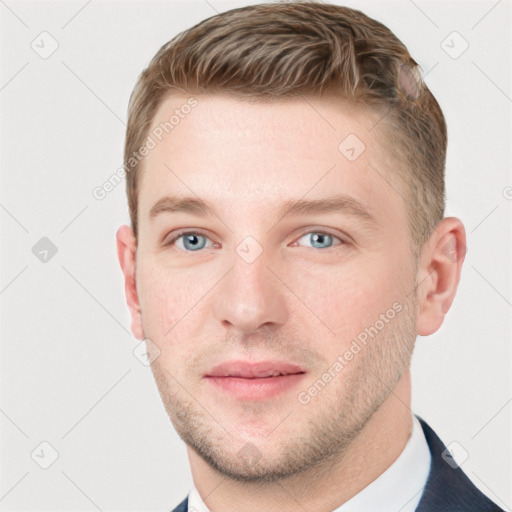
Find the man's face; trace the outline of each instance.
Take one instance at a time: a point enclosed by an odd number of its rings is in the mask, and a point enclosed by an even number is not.
[[[152,368],[165,407],[180,437],[217,470],[239,480],[270,480],[303,471],[334,452],[341,455],[408,368],[415,337],[415,268],[407,224],[406,188],[397,180],[388,150],[376,140],[375,118],[320,98],[296,99],[267,104],[250,103],[220,95],[197,96],[198,105],[146,156],[139,191],[139,229],[136,259],[136,283],[141,312],[140,332],[161,350]],[[203,199],[217,214],[201,214],[197,208],[180,209],[160,208],[150,216],[152,207],[164,197]],[[336,196],[340,200],[336,209],[297,208],[283,216],[285,203],[296,201],[326,201]],[[175,96],[162,103],[151,128],[167,121],[188,98]],[[291,375],[267,377],[274,369]]]

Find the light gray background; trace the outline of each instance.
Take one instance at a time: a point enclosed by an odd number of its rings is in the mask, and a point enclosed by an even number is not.
[[[185,449],[166,416],[150,372],[131,353],[138,342],[129,332],[129,321],[115,249],[115,230],[128,220],[124,182],[100,202],[93,197],[92,189],[107,180],[121,165],[128,98],[137,76],[160,46],[182,30],[218,12],[255,2],[187,1],[147,1],[20,2],[1,0],[1,184],[0,213],[2,250],[0,284],[1,316],[1,472],[0,509],[33,511],[132,510],[168,511],[186,495],[192,482]],[[413,362],[413,410],[428,421],[447,444],[456,441],[455,458],[469,454],[462,467],[475,484],[506,510],[512,510],[510,429],[512,408],[510,330],[511,309],[510,246],[511,174],[510,1],[432,2],[418,0],[394,2],[345,1],[388,25],[404,41],[426,74],[426,81],[445,111],[449,129],[447,214],[459,216],[467,227],[468,251],[457,298],[439,333],[419,340]],[[48,237],[58,248],[56,255],[43,264],[31,250],[42,237]],[[47,30],[60,46],[47,60],[31,49],[31,42],[47,49],[51,42],[38,34]],[[37,447],[38,461],[49,460],[50,450],[38,445],[47,440],[60,455],[54,464],[44,470],[29,456]],[[457,31],[470,45],[459,58],[452,58],[464,42],[450,33]],[[453,47],[449,56],[441,44]]]

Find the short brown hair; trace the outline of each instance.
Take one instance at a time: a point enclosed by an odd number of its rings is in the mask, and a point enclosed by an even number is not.
[[[147,67],[140,75],[130,98],[124,158],[127,181],[127,191],[132,228],[137,237],[137,196],[142,162],[130,160],[147,138],[155,114],[162,101],[173,93],[201,94],[222,92],[262,101],[299,95],[320,96],[329,90],[342,100],[375,112],[385,112],[379,120],[384,128],[388,147],[393,149],[393,158],[402,159],[402,175],[408,190],[409,225],[413,242],[416,248],[421,246],[444,215],[445,201],[444,174],[447,140],[445,119],[436,100],[419,76],[417,65],[402,42],[384,25],[356,10],[315,0],[285,3],[266,3],[238,8],[213,16],[182,32],[160,48]]]

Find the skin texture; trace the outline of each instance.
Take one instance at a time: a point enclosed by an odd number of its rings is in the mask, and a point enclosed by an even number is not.
[[[407,187],[393,172],[392,153],[386,148],[383,127],[370,131],[375,122],[370,114],[320,98],[281,100],[271,104],[248,102],[224,95],[198,95],[198,105],[145,157],[139,190],[138,241],[128,226],[118,228],[117,245],[134,337],[151,340],[161,353],[151,366],[164,406],[178,434],[186,443],[195,486],[212,512],[223,510],[293,511],[301,507],[311,511],[331,511],[368,485],[395,461],[411,434],[410,361],[417,333],[426,336],[438,330],[454,298],[464,257],[465,239],[463,224],[456,218],[443,218],[415,261],[407,223]],[[288,361],[300,365],[306,372],[298,385],[271,399],[247,401],[223,392],[204,377],[215,364],[232,359]],[[278,216],[280,204],[290,199],[325,199],[338,192],[364,205],[372,220],[348,212],[314,213]],[[349,348],[358,335],[376,323],[394,305],[400,309],[350,360],[306,405],[298,400],[299,393],[308,390]],[[158,200],[170,194],[205,199],[216,209],[216,216],[201,216],[188,212],[162,212],[150,220],[149,211]],[[351,162],[337,148],[348,134],[355,134],[365,145],[364,153]],[[188,97],[175,95],[162,102],[152,126],[167,120]],[[184,237],[169,243],[180,227],[197,233],[189,244]],[[249,264],[237,246],[262,253]],[[315,241],[315,234],[331,234]]]

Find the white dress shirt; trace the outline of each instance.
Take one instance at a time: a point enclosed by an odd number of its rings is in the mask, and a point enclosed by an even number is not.
[[[431,455],[421,425],[413,414],[413,423],[412,434],[402,452],[392,465],[361,491],[332,512],[373,512],[377,510],[381,512],[414,512],[419,503],[425,485],[427,481],[431,462]],[[188,512],[210,512],[202,500],[194,484],[189,494]]]

